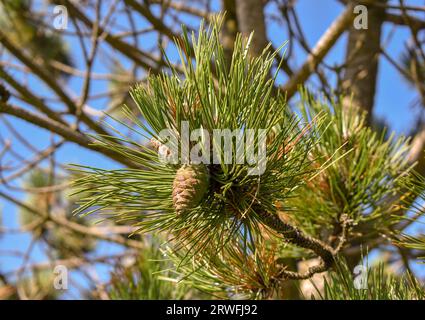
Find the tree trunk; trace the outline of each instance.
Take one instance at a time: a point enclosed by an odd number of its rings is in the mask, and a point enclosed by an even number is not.
[[[265,20],[264,15],[264,5],[262,0],[236,0],[236,9],[239,31],[245,36],[249,36],[250,33],[255,30],[251,45],[250,51],[253,56],[257,56],[261,54],[265,47],[268,43],[266,32]]]
[[[223,45],[225,53],[225,57],[228,64],[230,67],[231,58],[232,58],[234,42],[238,31],[238,24],[236,10],[236,5],[235,0],[222,0],[222,9],[225,13],[223,27],[221,31],[221,41]]]
[[[368,29],[356,29],[353,24],[349,31],[348,42],[346,54],[346,68],[342,84],[343,93],[347,96],[344,104],[349,105],[350,95],[353,95],[352,105],[360,108],[368,112],[368,120],[370,124],[373,109],[376,87],[380,49],[382,25],[385,17],[385,8],[371,5],[366,5],[368,12]],[[380,3],[385,4],[388,0],[370,0],[369,3]]]

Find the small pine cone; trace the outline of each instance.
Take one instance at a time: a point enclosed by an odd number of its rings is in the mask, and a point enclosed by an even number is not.
[[[207,191],[209,183],[209,175],[207,167],[201,163],[197,165],[183,165],[177,172],[173,184],[173,190],[172,194],[174,206],[178,214],[182,213],[186,210],[196,207],[202,199]]]

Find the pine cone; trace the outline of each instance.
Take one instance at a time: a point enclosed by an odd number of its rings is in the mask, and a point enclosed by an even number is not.
[[[209,182],[209,175],[207,167],[202,164],[197,165],[183,165],[177,172],[173,184],[173,190],[172,195],[173,199],[173,203],[177,213],[179,214],[198,205],[207,191]]]

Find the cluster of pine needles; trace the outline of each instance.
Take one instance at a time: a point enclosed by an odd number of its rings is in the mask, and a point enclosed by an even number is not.
[[[404,187],[398,182],[410,171],[406,161],[407,141],[375,133],[364,124],[364,117],[358,110],[344,111],[336,100],[328,104],[304,91],[300,92],[301,104],[295,109],[288,106],[283,95],[275,90],[276,76],[274,62],[278,54],[267,47],[259,57],[249,55],[250,38],[237,37],[231,62],[227,61],[219,38],[220,21],[205,29],[202,25],[196,37],[185,31],[177,41],[181,62],[178,70],[170,66],[172,72],[149,76],[147,82],[132,88],[131,95],[138,109],[124,107],[125,120],[111,117],[121,129],[109,126],[116,136],[94,136],[95,143],[119,153],[134,164],[131,168],[111,170],[75,165],[73,169],[83,176],[75,181],[75,193],[80,195],[80,205],[74,213],[84,215],[95,213],[138,227],[138,232],[162,232],[167,239],[162,248],[166,258],[174,262],[176,278],[202,290],[223,297],[243,297],[260,298],[271,297],[285,276],[287,267],[275,262],[287,257],[310,258],[322,249],[336,255],[348,241],[368,236],[360,230],[381,233],[387,232],[395,221],[389,218],[402,204],[398,195]],[[251,164],[225,161],[222,154],[219,163],[205,164],[208,184],[199,197],[196,188],[187,193],[201,199],[184,210],[176,210],[173,194],[174,182],[186,159],[177,154],[177,162],[166,163],[158,155],[158,146],[182,139],[182,122],[188,123],[190,130],[204,129],[212,136],[213,130],[263,130],[266,134],[266,168],[261,175],[248,175]],[[202,151],[212,148],[204,139],[195,142]],[[257,151],[262,147],[258,135],[249,147]],[[165,128],[174,136],[166,142],[161,134]],[[126,136],[121,128],[127,128],[136,138]],[[235,161],[237,145],[232,155]]]

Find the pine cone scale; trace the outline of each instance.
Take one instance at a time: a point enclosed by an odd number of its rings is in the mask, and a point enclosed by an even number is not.
[[[173,183],[173,190],[172,195],[174,208],[178,214],[182,213],[199,205],[207,191],[209,182],[209,175],[207,167],[202,164],[197,165],[183,165],[176,173]]]

